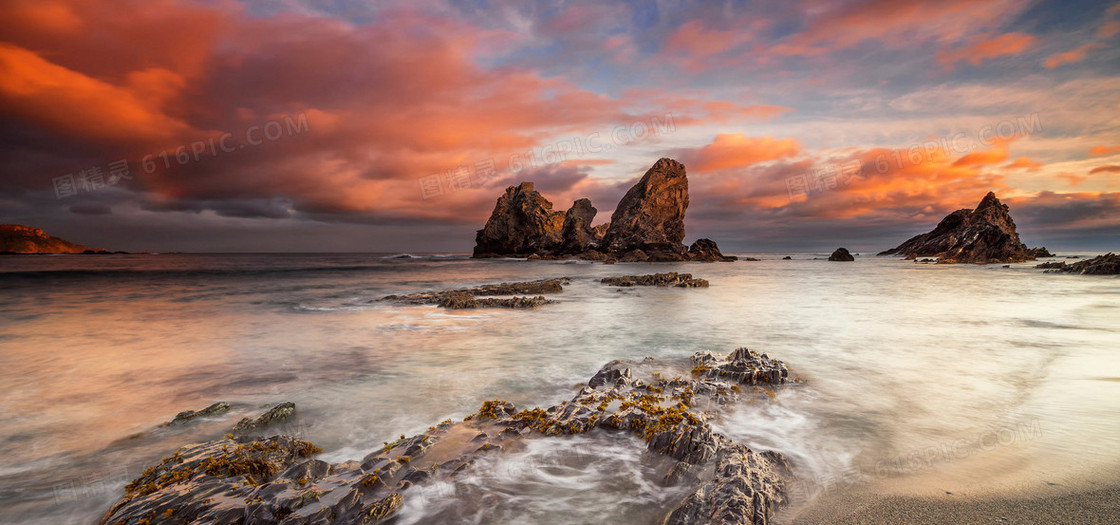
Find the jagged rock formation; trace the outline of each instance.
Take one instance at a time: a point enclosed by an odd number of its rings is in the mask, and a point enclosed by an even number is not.
[[[830,261],[855,261],[854,257],[846,248],[840,247],[831,254],[828,259]]]
[[[1045,248],[1028,249],[1020,240],[1007,206],[1001,203],[994,193],[989,192],[974,210],[962,209],[949,214],[931,232],[913,237],[895,248],[881,252],[877,255],[902,255],[909,259],[920,257],[937,257],[939,263],[1004,263],[1021,262],[1051,255]]]
[[[740,347],[728,357],[696,352],[688,364],[647,359],[639,362],[614,361],[601,368],[572,399],[550,407],[519,410],[506,400],[484,401],[480,409],[460,423],[447,420],[418,435],[389,442],[358,461],[331,463],[312,457],[320,451],[314,444],[288,436],[237,437],[232,434],[218,440],[184,447],[148,469],[125,487],[125,495],[104,514],[100,524],[197,523],[367,524],[394,521],[415,485],[453,480],[485,455],[500,453],[517,440],[577,434],[597,429],[640,436],[649,451],[677,460],[664,476],[664,483],[697,488],[665,517],[667,523],[724,523],[769,524],[775,511],[786,502],[786,484],[791,475],[789,462],[777,452],[758,452],[713,430],[708,420],[744,398],[763,399],[776,395],[773,389],[787,382],[789,373],[782,362]],[[436,515],[434,521],[455,516]]]
[[[684,216],[689,203],[687,178],[684,165],[672,159],[662,158],[656,162],[634,186],[629,189],[616,208],[612,216],[609,228],[603,240],[604,247],[608,253],[624,254],[640,250],[651,260],[682,260],[686,258],[686,249],[682,242],[685,234]]]
[[[105,250],[93,248],[77,244],[46,234],[43,230],[26,226],[11,224],[0,224],[0,253],[23,254],[57,254],[94,253],[109,253]]]
[[[1057,262],[1050,262],[1037,265],[1036,268],[1041,268],[1046,269],[1050,272],[1058,272],[1073,273],[1085,275],[1113,275],[1120,274],[1120,255],[1110,252],[1110,253],[1070,264],[1063,261]]]
[[[401,295],[390,295],[382,298],[381,301],[393,301],[411,304],[435,304],[445,308],[456,309],[487,307],[522,308],[534,308],[540,305],[554,303],[540,294],[559,293],[564,289],[562,285],[570,282],[569,278],[560,278],[531,281],[483,285],[478,287],[440,291],[432,291]],[[517,297],[518,294],[537,294],[533,297]],[[504,298],[494,297],[495,296],[512,295],[516,297]]]
[[[706,279],[693,278],[691,274],[687,273],[667,272],[669,273],[662,273],[643,275],[634,275],[602,278],[600,282],[607,285],[623,287],[644,286],[659,286],[666,287],[670,286],[690,288],[695,287],[702,287],[706,288],[710,285]]]
[[[564,213],[553,210],[551,203],[536,191],[532,182],[523,182],[516,187],[510,186],[498,200],[490,218],[483,229],[477,232],[474,257],[512,256],[526,256],[536,253],[546,253],[556,250],[561,242],[561,231],[564,221]]]
[[[723,256],[714,242],[708,239],[700,239],[689,249],[682,242],[685,236],[684,215],[689,203],[687,178],[684,165],[672,159],[662,158],[656,162],[619,202],[609,223],[597,226],[591,225],[597,211],[588,199],[578,199],[565,214],[552,210],[552,204],[535,191],[531,182],[525,182],[508,188],[498,201],[485,227],[477,232],[474,257],[527,257],[533,259],[556,259],[574,257],[590,260],[634,262],[641,261],[730,261],[736,258]]]
[[[561,253],[582,253],[588,250],[594,242],[601,241],[602,235],[596,231],[592,224],[597,211],[592,205],[589,199],[584,198],[575,201],[565,215],[561,233]]]

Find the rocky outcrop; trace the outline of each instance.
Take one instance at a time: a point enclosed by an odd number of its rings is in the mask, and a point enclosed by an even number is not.
[[[1072,273],[1086,275],[1113,275],[1120,274],[1120,256],[1111,252],[1107,254],[1069,264],[1063,261],[1057,262],[1050,262],[1037,265],[1036,268],[1048,269],[1048,272],[1059,272]]]
[[[86,246],[69,242],[60,238],[48,235],[43,230],[26,226],[11,224],[0,224],[0,253],[17,254],[69,254],[92,253],[110,253],[105,250],[95,248],[91,249]]]
[[[232,433],[219,440],[183,447],[146,470],[125,487],[125,494],[104,514],[100,524],[209,523],[361,524],[391,522],[398,516],[415,485],[452,482],[485,455],[502,453],[520,440],[585,433],[597,429],[608,434],[637,436],[649,452],[675,460],[662,483],[686,487],[694,491],[665,516],[668,523],[723,523],[768,524],[778,508],[786,503],[786,486],[791,474],[788,461],[778,452],[758,452],[715,431],[708,421],[739,402],[765,400],[790,379],[785,364],[741,347],[728,357],[698,352],[687,362],[647,360],[609,362],[570,400],[545,408],[518,409],[511,403],[498,399],[483,402],[479,410],[458,423],[447,420],[420,434],[388,442],[359,461],[332,463],[313,457],[322,451],[311,443],[283,435],[266,438],[235,437]],[[428,516],[436,522],[454,520],[455,516]]]
[[[295,411],[295,403],[285,402],[277,405],[255,418],[243,418],[233,427],[232,433],[239,435],[247,435],[270,426],[276,423],[284,422],[293,415]]]
[[[522,257],[535,253],[548,253],[556,250],[561,244],[561,231],[564,221],[564,213],[553,210],[551,203],[536,191],[532,182],[523,182],[516,187],[512,186],[498,199],[490,218],[482,230],[477,231],[474,257],[514,256]]]
[[[989,192],[974,210],[962,209],[949,214],[931,232],[913,237],[897,247],[880,253],[877,255],[901,255],[909,259],[920,257],[937,257],[939,263],[1008,263],[1034,260],[1043,253],[1048,254],[1045,248],[1028,249],[1020,240],[1007,206],[1001,203],[994,193]]]
[[[854,257],[846,248],[840,247],[833,252],[828,258],[829,261],[855,261]]]
[[[382,298],[381,301],[394,301],[409,304],[432,304],[451,309],[460,309],[486,307],[517,308],[532,308],[553,302],[540,294],[558,293],[563,291],[563,284],[570,283],[570,278],[560,278],[521,282],[492,284],[469,288],[439,291],[431,291],[400,295],[390,295]],[[536,294],[532,297],[515,297],[522,294]],[[508,298],[496,298],[505,295],[516,296]]]
[[[672,159],[662,158],[656,162],[634,186],[629,189],[616,208],[603,241],[606,251],[613,254],[626,254],[639,249],[652,260],[682,260],[687,258],[686,249],[682,242],[685,236],[684,215],[689,204],[688,183],[684,165]]]
[[[684,165],[672,159],[662,158],[655,163],[625,195],[616,207],[609,224],[591,226],[597,211],[588,199],[578,199],[566,213],[553,211],[551,203],[535,191],[531,181],[509,187],[499,199],[484,228],[477,233],[474,257],[525,257],[533,259],[552,259],[577,258],[610,262],[681,261],[730,261],[736,258],[723,256],[714,242],[708,239],[698,240],[690,250],[682,243],[685,235],[684,216],[689,203],[688,184]]]
[[[438,304],[442,307],[450,309],[497,308],[507,308],[520,309],[535,308],[539,306],[556,302],[539,295],[534,297],[520,297],[502,298],[488,297],[478,298],[472,295],[463,293],[455,293],[442,296]]]
[[[229,402],[216,402],[205,408],[198,410],[189,410],[178,413],[172,421],[163,424],[162,426],[169,426],[187,422],[197,418],[218,415],[228,412],[231,408]]]
[[[598,243],[602,238],[591,224],[598,211],[592,206],[590,199],[583,198],[574,202],[565,215],[561,233],[562,242],[560,248],[561,253],[570,253],[577,254],[585,252],[592,247],[592,243]]]
[[[688,252],[689,260],[703,262],[730,262],[739,259],[734,256],[723,256],[715,242],[706,238],[701,238],[696,241],[689,247]]]
[[[708,288],[709,282],[703,279],[693,278],[691,274],[685,273],[668,272],[655,274],[622,276],[602,278],[600,282],[607,285],[623,287],[644,286],[658,286],[667,287],[669,286],[691,288],[692,287],[701,287]]]

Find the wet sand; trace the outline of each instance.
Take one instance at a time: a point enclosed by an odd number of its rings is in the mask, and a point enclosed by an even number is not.
[[[792,515],[778,515],[776,523],[792,525],[836,524],[870,525],[875,524],[1111,524],[1120,523],[1120,482],[1111,486],[1078,490],[1059,487],[1052,487],[1033,495],[1021,494],[1009,496],[970,496],[950,494],[934,497],[920,497],[876,494],[865,488],[822,496],[809,506]]]

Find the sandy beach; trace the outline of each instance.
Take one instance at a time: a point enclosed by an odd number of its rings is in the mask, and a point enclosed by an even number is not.
[[[1001,497],[987,496],[977,497],[955,494],[924,497],[880,495],[865,488],[824,496],[794,516],[779,516],[778,523],[789,525],[814,525],[818,524],[859,525],[906,523],[923,524],[999,524],[1104,524],[1117,523],[1120,518],[1120,487],[1112,485],[1088,490],[1076,490],[1055,486],[1029,495],[1025,493]]]

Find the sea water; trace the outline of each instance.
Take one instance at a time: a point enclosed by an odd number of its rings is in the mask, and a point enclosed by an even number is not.
[[[279,402],[294,401],[298,414],[275,430],[316,442],[330,461],[357,459],[403,434],[412,435],[446,418],[461,419],[487,399],[504,398],[522,407],[547,406],[569,398],[602,365],[617,358],[685,360],[696,351],[726,353],[742,345],[784,361],[803,383],[779,389],[776,396],[749,396],[713,424],[717,430],[758,450],[778,450],[790,459],[800,480],[790,486],[794,507],[828,490],[870,483],[895,491],[963,490],[977,494],[1048,483],[1075,485],[1117,480],[1120,444],[1120,281],[1116,277],[1048,274],[1028,263],[1011,265],[927,265],[895,258],[859,257],[853,263],[827,262],[825,253],[748,254],[763,260],[728,263],[599,263],[469,259],[462,255],[323,254],[34,256],[0,257],[0,523],[94,523],[144,468],[183,445],[221,437],[240,417],[253,416]],[[648,454],[639,439],[597,431],[582,436],[538,439],[478,463],[465,476],[408,490],[401,523],[512,522],[648,523],[670,510],[689,488],[664,486],[662,458]],[[378,301],[384,295],[563,276],[573,279],[553,304],[530,310],[486,309],[456,311]],[[598,283],[603,276],[683,271],[711,281],[710,288],[615,288]],[[159,426],[181,411],[202,408],[219,400],[233,404],[230,412],[185,425]]]

